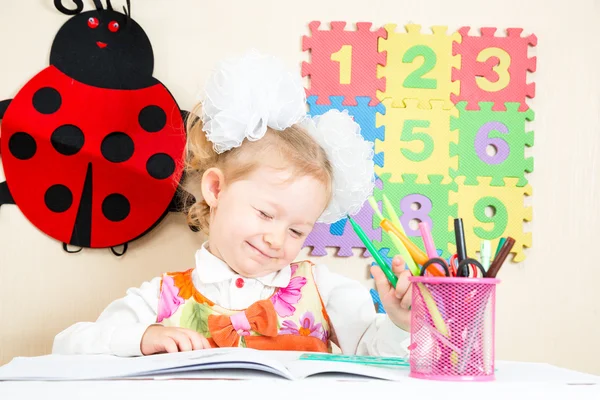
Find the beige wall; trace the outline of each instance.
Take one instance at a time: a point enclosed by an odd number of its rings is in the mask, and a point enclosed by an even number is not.
[[[600,244],[600,162],[600,80],[598,76],[600,61],[597,27],[600,23],[599,1],[519,0],[490,1],[306,0],[302,3],[282,0],[229,1],[203,0],[133,0],[133,14],[152,40],[156,57],[155,76],[167,85],[183,108],[191,108],[198,88],[215,62],[228,54],[252,47],[281,56],[293,67],[306,57],[299,44],[310,20],[370,21],[377,25],[390,22],[402,25],[413,21],[426,27],[443,24],[453,30],[463,25],[508,27],[519,26],[538,35],[538,71],[535,75],[538,96],[529,103],[535,111],[535,171],[530,178],[533,189],[534,220],[527,228],[533,231],[533,248],[526,251],[527,260],[519,265],[506,265],[500,274],[503,280],[498,293],[497,358],[549,362],[562,366],[600,374],[600,299],[597,288],[600,281],[600,265],[594,257],[583,261],[582,256],[594,256]],[[182,217],[171,215],[147,237],[133,243],[125,257],[116,258],[107,250],[87,250],[71,256],[63,252],[60,244],[41,233],[26,221],[16,206],[0,207],[0,365],[18,355],[36,355],[50,351],[54,335],[76,321],[93,320],[112,299],[122,296],[127,287],[137,285],[162,271],[192,267],[193,251],[202,240],[185,228]],[[20,86],[46,65],[52,39],[66,17],[55,10],[50,0],[0,1],[0,99],[13,97]],[[364,259],[337,259],[331,255],[325,259],[336,270],[368,283]]]

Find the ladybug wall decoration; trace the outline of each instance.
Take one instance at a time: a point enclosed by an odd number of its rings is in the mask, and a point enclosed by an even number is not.
[[[0,101],[0,154],[6,181],[0,183],[0,204],[16,204],[28,220],[44,233],[62,242],[65,250],[70,251],[68,245],[84,248],[109,248],[117,254],[115,247],[127,244],[154,228],[174,206],[179,182],[182,177],[185,142],[184,114],[168,89],[153,76],[153,50],[147,35],[139,24],[131,18],[131,5],[129,0],[122,13],[114,10],[110,0],[106,0],[106,9],[100,0],[94,0],[95,10],[83,12],[83,0],[73,0],[73,7],[68,8],[59,0],[53,2],[59,11],[71,16],[57,32],[51,48],[49,65],[25,84],[12,99]]]

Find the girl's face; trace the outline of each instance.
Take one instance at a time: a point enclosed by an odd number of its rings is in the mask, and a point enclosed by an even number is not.
[[[210,192],[205,198],[213,208],[210,223],[209,246],[210,252],[221,259],[240,275],[250,278],[260,277],[281,269],[294,261],[316,221],[327,206],[327,193],[325,185],[314,177],[306,176],[289,179],[291,175],[290,171],[275,169],[268,166],[261,166],[244,178],[229,184],[225,182],[219,170],[209,171],[205,174],[202,184],[204,193],[206,187]],[[212,194],[214,202],[209,201]]]

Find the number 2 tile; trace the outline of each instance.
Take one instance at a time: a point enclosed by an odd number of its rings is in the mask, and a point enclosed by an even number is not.
[[[406,25],[407,32],[396,32],[396,24],[389,24],[385,26],[387,33],[387,39],[379,38],[379,51],[388,53],[386,65],[378,67],[378,76],[386,78],[386,90],[377,92],[379,100],[392,99],[394,107],[402,107],[403,100],[409,98],[415,98],[420,100],[419,108],[430,108],[430,100],[442,100],[444,109],[452,108],[451,93],[459,90],[458,82],[452,83],[451,78],[452,68],[461,66],[459,58],[452,55],[453,41],[461,38],[458,33],[446,35],[447,27],[443,26],[436,26],[432,27],[433,34],[425,34],[420,32],[422,26],[415,24]]]

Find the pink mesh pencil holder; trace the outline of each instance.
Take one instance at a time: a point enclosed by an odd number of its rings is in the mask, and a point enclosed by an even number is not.
[[[499,280],[491,278],[429,277],[416,276],[408,278],[413,284],[411,316],[410,377],[439,380],[461,380],[484,381],[494,380],[495,342],[495,290]]]

